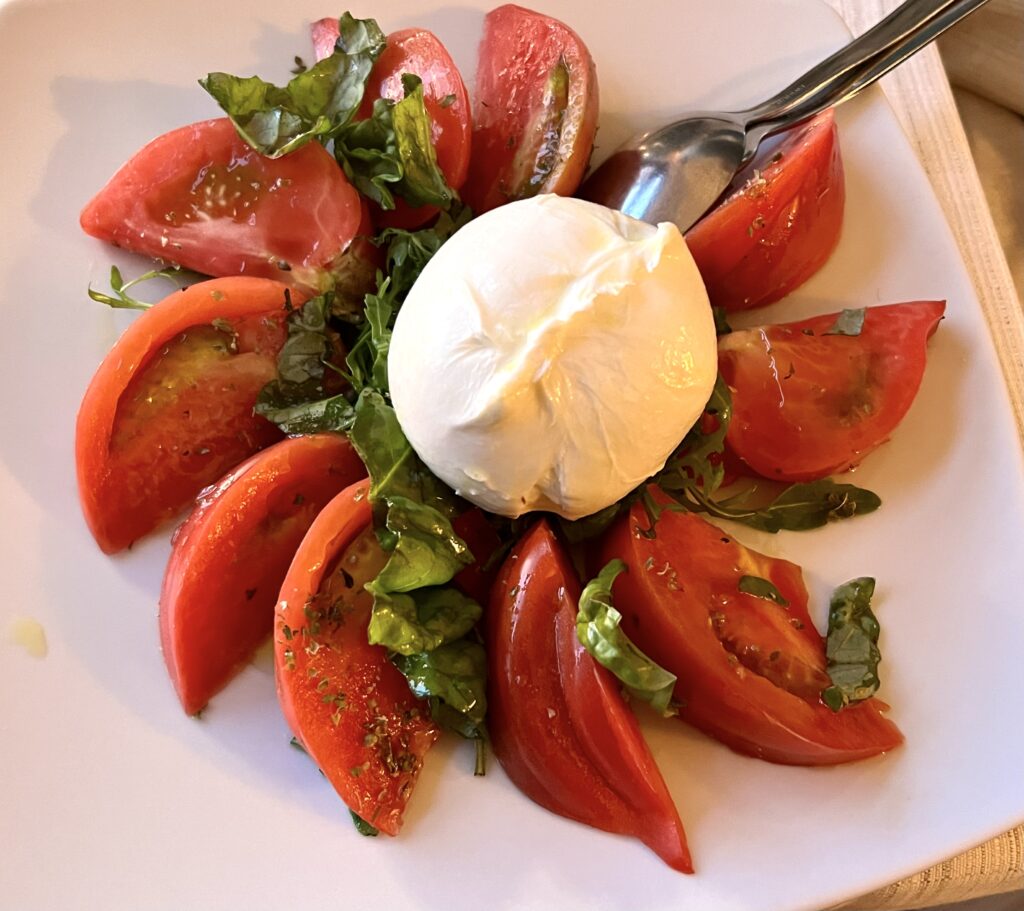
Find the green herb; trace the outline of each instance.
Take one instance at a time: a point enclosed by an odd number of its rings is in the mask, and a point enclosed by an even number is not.
[[[173,282],[178,290],[181,286],[175,280],[183,274],[183,270],[176,266],[160,270],[152,270],[145,273],[132,280],[125,282],[120,271],[117,266],[112,265],[110,272],[110,285],[113,292],[113,296],[94,290],[90,284],[88,288],[88,296],[93,300],[104,304],[116,309],[128,309],[145,310],[150,308],[153,304],[130,297],[126,292],[135,285],[154,279],[163,279]]]
[[[368,837],[375,837],[379,835],[379,830],[371,824],[363,819],[350,809],[349,811],[354,825],[359,834]]]
[[[724,479],[724,442],[731,417],[731,396],[727,386],[719,375],[703,417],[685,437],[678,451],[652,480],[681,505],[691,510],[739,522],[753,528],[772,533],[784,530],[806,530],[823,526],[830,521],[844,519],[872,512],[881,505],[880,498],[871,491],[827,479],[790,485],[765,506],[748,506],[757,490],[756,484],[724,499],[713,497]],[[659,510],[648,510],[654,523]]]
[[[365,588],[375,597],[368,633],[370,643],[382,645],[399,654],[409,656],[424,652],[430,652],[444,644],[455,641],[471,630],[483,612],[481,606],[454,588],[448,587],[420,588],[407,593],[389,591],[377,582],[370,582]]]
[[[436,720],[465,737],[481,739],[486,708],[486,654],[479,643],[469,639],[462,639],[439,646],[432,651],[406,656],[395,656],[392,660],[407,679],[413,694],[430,701],[432,712]]]
[[[785,607],[789,606],[789,602],[781,593],[773,583],[766,579],[754,576],[744,575],[739,579],[738,586],[739,591],[760,598],[772,601],[781,606]]]
[[[614,608],[611,590],[616,577],[628,568],[622,560],[612,560],[584,588],[580,596],[576,627],[578,638],[589,653],[620,680],[631,695],[647,702],[662,715],[675,714],[670,702],[677,678],[662,668],[636,647],[621,629],[622,615]]]
[[[370,118],[349,124],[335,136],[335,156],[356,188],[387,211],[395,207],[394,194],[399,195],[413,206],[433,205],[447,210],[456,198],[438,165],[432,135],[432,123],[425,107],[422,82],[416,75],[402,74],[404,96],[398,103],[384,98],[375,100]]]
[[[274,158],[293,152],[312,139],[326,141],[339,133],[356,113],[362,101],[366,83],[374,63],[386,45],[384,34],[373,19],[357,20],[346,12],[339,20],[340,34],[334,54],[296,75],[282,89],[255,76],[243,78],[224,73],[211,73],[199,82],[230,117],[241,137],[261,154]]]
[[[868,577],[860,577],[847,582],[836,589],[831,598],[826,646],[827,668],[832,684],[821,693],[822,700],[834,711],[838,711],[845,706],[872,697],[879,687],[878,668],[881,658],[877,644],[880,631],[878,622],[869,605],[875,588],[875,579]]]
[[[447,108],[451,106],[456,100],[456,96],[454,93],[450,93],[440,100],[439,105],[442,108]]]
[[[297,738],[293,736],[290,741],[290,745],[297,750],[308,756],[308,752],[304,746]]]
[[[856,309],[843,309],[832,326],[822,334],[826,335],[859,336],[862,330],[866,312],[864,307]]]

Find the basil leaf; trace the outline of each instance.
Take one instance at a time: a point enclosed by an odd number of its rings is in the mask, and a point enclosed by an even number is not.
[[[368,837],[377,837],[379,834],[379,830],[371,824],[365,821],[353,811],[349,809],[350,815],[354,825],[359,834]]]
[[[406,656],[432,651],[445,644],[457,640],[471,630],[481,615],[482,609],[476,602],[451,587],[422,588],[406,593],[388,591],[375,580],[366,585],[366,589],[375,597],[369,627],[368,637],[371,644],[383,645],[393,652]]]
[[[827,670],[832,682],[831,686],[822,691],[821,698],[836,713],[846,705],[871,698],[879,687],[878,667],[881,657],[877,644],[880,631],[878,622],[869,605],[875,588],[875,579],[868,577],[860,577],[845,583],[837,588],[831,597],[826,646]]]
[[[454,710],[454,715],[441,709],[434,716],[436,720],[449,726],[455,725],[454,730],[466,737],[480,737],[486,710],[486,679],[487,663],[484,648],[478,643],[468,639],[441,645],[430,652],[407,656],[397,656],[392,660],[406,678],[413,693],[418,697],[431,700],[432,710],[439,699],[447,708]]]
[[[343,394],[313,401],[303,401],[291,405],[284,397],[279,398],[274,394],[273,381],[261,391],[254,411],[278,426],[287,435],[302,435],[328,431],[345,432],[350,428],[355,418],[354,407]]]
[[[386,497],[387,509],[386,526],[378,535],[385,550],[390,552],[389,560],[375,580],[376,585],[387,592],[405,592],[446,583],[462,568],[472,563],[473,559],[466,545],[453,531],[450,521],[435,509],[401,496]]]
[[[395,102],[382,98],[375,100],[371,117],[349,124],[335,137],[334,154],[349,180],[361,193],[385,210],[395,209],[393,189],[403,178],[403,170],[398,150],[392,115]]]
[[[422,82],[418,76],[403,73],[402,80],[405,96],[394,106],[392,117],[398,154],[404,173],[398,192],[412,206],[432,205],[446,210],[455,198],[455,192],[451,189],[438,165],[433,141],[431,120],[425,108]]]
[[[826,335],[859,336],[862,330],[866,311],[864,307],[856,309],[843,309],[830,329],[822,334]]]
[[[676,713],[670,704],[677,678],[662,668],[637,648],[620,628],[621,614],[614,608],[611,590],[615,578],[628,568],[622,560],[612,560],[584,588],[580,596],[576,627],[578,639],[597,662],[609,670],[620,680],[631,695],[648,703],[661,714],[666,716]]]
[[[754,576],[744,575],[739,579],[738,586],[739,591],[764,599],[770,600],[783,607],[789,606],[789,602],[781,593],[773,583],[766,579]]]
[[[242,138],[263,155],[276,158],[294,151],[312,139],[327,140],[340,131],[351,119],[361,104],[367,79],[375,61],[385,47],[385,37],[374,20],[356,20],[347,13],[338,21],[341,29],[337,50],[330,56],[292,78],[283,89],[255,76],[244,78],[218,72],[209,74],[199,82],[231,119]]]

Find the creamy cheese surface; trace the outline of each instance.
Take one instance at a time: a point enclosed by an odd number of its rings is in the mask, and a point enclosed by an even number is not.
[[[398,419],[413,447],[429,468],[462,496],[489,511],[512,517],[534,510],[548,510],[574,520],[612,504],[660,468],[702,412],[717,376],[716,337],[707,292],[678,228],[665,222],[656,228],[590,202],[545,195],[499,207],[475,219],[454,235],[429,262],[398,313],[389,354],[389,384]]]

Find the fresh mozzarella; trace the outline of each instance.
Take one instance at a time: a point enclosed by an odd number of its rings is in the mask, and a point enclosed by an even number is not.
[[[668,222],[653,227],[596,204],[549,194],[495,208],[462,228],[431,259],[405,301],[395,323],[389,356],[389,380],[393,403],[405,434],[428,467],[462,496],[489,511],[509,516],[545,509],[574,520],[609,506],[658,470],[701,414],[717,375],[716,336],[707,293],[680,231]]]

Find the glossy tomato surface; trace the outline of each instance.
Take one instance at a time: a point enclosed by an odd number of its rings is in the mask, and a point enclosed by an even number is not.
[[[319,434],[286,439],[258,453],[201,495],[194,509],[175,536],[160,598],[160,625],[163,656],[185,712],[194,715],[236,674],[271,631],[280,587],[302,538],[321,509],[340,491],[366,476],[363,464],[345,437],[335,434]]]
[[[674,869],[692,873],[692,864],[677,811],[615,678],[595,661],[578,640],[575,627],[580,587],[566,553],[543,520],[527,533],[507,559],[493,590],[488,618],[489,686],[489,730],[496,756],[515,785],[537,803],[558,814],[609,832],[631,835],[644,842]]]
[[[642,503],[638,503],[611,528],[601,544],[601,561],[620,558],[628,565],[613,586],[614,603],[623,615],[622,628],[641,650],[679,678],[675,691],[682,718],[739,752],[774,762],[798,765],[830,765],[866,758],[898,746],[903,738],[896,726],[881,714],[883,705],[874,698],[833,713],[818,696],[829,685],[823,638],[814,627],[807,610],[808,597],[799,566],[746,548],[725,532],[695,514],[663,509],[653,529]],[[738,584],[744,575],[772,582],[788,606],[741,591]],[[667,504],[666,496],[651,487],[652,497]]]
[[[599,99],[596,67],[580,36],[559,20],[513,5],[503,5],[486,15],[473,97],[473,137],[469,176],[462,195],[477,214],[514,200],[545,193],[574,194],[588,166],[597,126]]]
[[[424,104],[431,121],[431,134],[440,168],[449,186],[456,191],[462,187],[468,173],[472,133],[470,104],[466,88],[458,69],[444,45],[433,33],[424,29],[408,28],[387,35],[385,48],[375,63],[366,85],[365,94],[357,118],[370,117],[375,99],[382,98],[398,101],[405,97],[401,77],[407,73],[419,76],[423,83]],[[396,197],[396,209],[385,211],[373,206],[372,217],[377,226],[410,229],[423,225],[439,211],[433,206],[412,207]],[[332,54],[339,34],[338,19],[328,18],[312,23],[311,34],[317,61]]]
[[[373,600],[362,585],[376,577],[386,559],[373,534],[367,484],[359,483],[338,494],[317,517],[299,547],[281,589],[274,630],[275,672],[279,701],[288,724],[347,806],[358,816],[388,835],[397,835],[425,755],[439,734],[426,705],[413,696],[403,675],[389,662],[385,648],[367,643],[367,629]]]
[[[331,155],[315,141],[277,160],[263,157],[240,138],[230,120],[223,118],[187,125],[156,138],[133,156],[83,209],[80,220],[86,233],[120,247],[177,264],[203,274],[217,276],[242,275],[271,278],[308,290],[325,288],[328,283],[327,273],[336,265],[355,236],[366,229],[364,204]]]
[[[778,139],[767,141],[752,162],[737,175],[724,200],[686,234],[686,240],[706,286],[712,304],[733,311],[762,306],[782,298],[811,277],[826,262],[838,242],[841,231],[845,199],[845,182],[836,125],[832,111],[825,112],[806,124],[795,128]]]
[[[100,547],[109,554],[122,549],[191,503],[198,493],[255,452],[282,437],[275,426],[252,411],[261,388],[277,375],[277,356],[286,337],[286,287],[278,282],[253,278],[225,278],[203,282],[174,293],[139,316],[123,334],[97,370],[82,401],[76,425],[76,462],[80,498],[85,518]]]
[[[719,369],[732,392],[733,413],[726,439],[729,448],[746,466],[764,477],[787,481],[810,481],[852,468],[887,439],[908,411],[920,386],[926,364],[926,344],[944,314],[945,301],[921,301],[866,308],[859,334],[849,335],[833,332],[840,314],[834,313],[792,323],[759,327],[730,333],[719,338]]]

